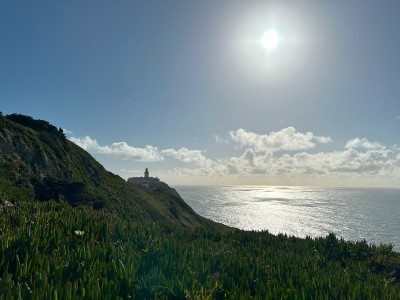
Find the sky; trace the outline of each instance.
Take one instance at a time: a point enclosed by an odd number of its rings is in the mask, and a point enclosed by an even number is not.
[[[143,175],[144,168],[148,167],[151,174],[170,184],[233,184],[352,186],[384,186],[399,187],[400,179],[400,26],[400,2],[360,0],[350,1],[227,1],[72,1],[0,1],[0,110],[3,114],[18,113],[46,120],[63,129],[69,139],[89,152],[108,170],[125,178]],[[274,44],[263,39],[267,32],[276,34]]]

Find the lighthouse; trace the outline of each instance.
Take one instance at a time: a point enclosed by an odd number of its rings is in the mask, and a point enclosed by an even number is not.
[[[128,179],[128,182],[133,184],[138,185],[150,190],[158,188],[160,185],[161,184],[159,179],[156,177],[150,177],[148,168],[146,166],[144,173],[144,177],[133,177]]]

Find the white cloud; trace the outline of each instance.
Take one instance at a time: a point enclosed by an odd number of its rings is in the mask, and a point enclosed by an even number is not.
[[[68,139],[73,142],[85,150],[103,154],[109,154],[120,159],[125,160],[132,160],[146,162],[150,162],[161,161],[164,159],[160,153],[157,147],[155,147],[148,145],[144,148],[140,148],[131,146],[124,142],[120,142],[112,143],[111,145],[101,146],[98,144],[97,140],[92,138],[88,136],[82,138],[78,138],[72,137]]]
[[[374,149],[380,149],[384,150],[386,147],[377,142],[370,142],[368,139],[364,138],[361,139],[357,137],[355,138],[350,140],[346,143],[345,148],[348,149],[355,148]]]
[[[270,151],[274,152],[282,150],[285,151],[292,151],[310,149],[314,148],[316,146],[315,142],[322,143],[327,143],[331,141],[331,137],[315,136],[310,132],[304,133],[296,132],[296,128],[289,127],[277,132],[272,132],[269,134],[260,135],[252,132],[249,132],[243,129],[239,129],[236,131],[231,131],[230,136],[232,140],[242,147],[244,146],[253,147],[256,152]]]
[[[102,146],[94,139],[88,136],[80,138],[69,138],[76,144],[89,151],[111,155],[120,159],[151,162],[166,160],[177,160],[187,164],[187,168],[171,168],[159,172],[179,177],[186,177],[221,178],[225,176],[248,177],[265,175],[266,179],[274,177],[309,178],[317,180],[324,179],[328,180],[338,178],[346,180],[351,179],[359,180],[380,178],[395,180],[400,180],[400,148],[396,146],[388,147],[376,142],[372,142],[365,138],[355,138],[348,141],[343,149],[329,152],[311,153],[307,150],[314,148],[319,143],[323,144],[332,141],[330,137],[316,136],[312,133],[297,133],[294,128],[289,127],[278,132],[271,132],[270,134],[260,135],[240,129],[230,133],[232,141],[241,146],[246,146],[241,154],[222,159],[212,159],[206,156],[206,151],[185,148],[160,150],[156,147],[149,145],[143,148],[133,147],[124,142],[113,143],[110,145]]]
[[[89,136],[85,136],[81,138],[70,137],[68,139],[85,150],[95,150],[100,147],[97,142],[96,139],[93,139]]]
[[[130,160],[146,162],[152,162],[163,161],[167,156],[177,160],[200,167],[209,167],[213,164],[212,160],[206,158],[203,154],[204,151],[198,150],[191,150],[183,147],[177,150],[173,149],[158,150],[158,148],[153,146],[148,145],[144,148],[140,148],[128,145],[126,142],[116,142],[109,145],[102,146],[98,144],[97,140],[89,136],[85,136],[81,138],[70,137],[69,140],[73,142],[85,150],[91,152],[104,154],[108,154],[123,160]]]
[[[330,137],[320,136],[314,136],[314,138],[318,143],[325,144],[332,142],[332,139]]]
[[[102,153],[110,154],[124,160],[132,160],[148,162],[160,161],[165,160],[160,154],[157,148],[146,144],[145,148],[139,148],[131,146],[124,142],[118,142],[110,145],[111,146],[106,146],[102,147]]]
[[[186,163],[191,163],[197,166],[205,167],[213,165],[212,164],[212,160],[208,159],[203,155],[201,150],[190,150],[186,148],[181,148],[177,150],[173,149],[168,149],[160,151],[163,155],[173,157],[173,158]]]
[[[68,135],[73,134],[73,132],[67,129],[63,128],[62,129],[65,134],[70,134]]]
[[[256,153],[253,149],[247,148],[242,155],[224,160],[217,160],[208,166],[192,169],[175,169],[174,172],[188,176],[227,176],[232,175],[247,176],[264,174],[267,176],[292,176],[300,178],[307,177],[311,177],[316,179],[341,177],[342,178],[361,178],[366,177],[399,178],[400,174],[400,155],[394,153],[390,150],[367,150],[364,152],[360,152],[354,149],[347,149],[343,151],[323,152],[313,154],[305,152],[297,153],[292,155],[288,154],[283,154],[279,156],[275,156],[272,152],[265,152],[264,154]]]
[[[214,135],[214,138],[217,143],[222,144],[228,144],[229,142],[227,139],[223,138],[218,135]]]
[[[356,174],[360,175],[385,173],[387,176],[387,172],[393,165],[395,156],[393,154],[390,150],[368,150],[365,152],[359,152],[354,149],[348,149],[343,151],[337,151],[325,153],[321,152],[316,154],[302,153],[295,154],[293,157],[293,163],[296,173],[301,174],[323,174],[327,175],[342,174]]]

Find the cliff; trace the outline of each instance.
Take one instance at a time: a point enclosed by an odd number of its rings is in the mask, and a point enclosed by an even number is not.
[[[131,220],[176,223],[192,226],[221,227],[221,226],[199,216],[184,202],[182,198],[164,183],[159,188],[152,190],[142,188],[129,183],[120,177],[109,172],[87,152],[68,140],[60,129],[43,120],[36,120],[28,116],[14,114],[0,117],[0,197],[11,202],[26,201],[43,201],[52,200],[69,203],[74,206],[79,205],[87,205],[99,210],[103,210]]]

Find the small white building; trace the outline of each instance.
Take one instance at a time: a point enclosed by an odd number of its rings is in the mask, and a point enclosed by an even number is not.
[[[145,168],[144,177],[133,177],[128,179],[127,181],[130,183],[132,183],[146,188],[150,188],[151,184],[157,183],[161,181],[156,177],[151,177],[150,178],[148,169],[147,167]]]

